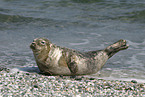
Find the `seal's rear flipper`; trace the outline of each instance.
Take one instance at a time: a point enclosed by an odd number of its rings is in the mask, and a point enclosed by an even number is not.
[[[110,57],[111,57],[116,53],[121,50],[124,50],[128,48],[130,46],[126,45],[126,40],[121,40],[123,39],[120,40],[115,43],[111,45],[104,49],[106,50],[103,51],[106,51],[110,59]]]

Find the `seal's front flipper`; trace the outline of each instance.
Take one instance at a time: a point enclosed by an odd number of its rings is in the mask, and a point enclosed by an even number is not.
[[[75,62],[70,62],[69,64],[68,62],[68,67],[73,75],[75,75],[78,70],[77,65]]]
[[[126,43],[126,40],[121,40],[123,39],[120,40],[115,43],[111,45],[104,49],[106,50],[103,51],[107,52],[107,53],[110,59],[110,57],[111,57],[116,53],[121,50],[124,50],[128,48],[129,47]]]

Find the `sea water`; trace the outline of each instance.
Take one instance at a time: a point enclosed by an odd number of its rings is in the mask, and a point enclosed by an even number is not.
[[[104,48],[120,39],[125,39],[130,46],[127,50],[121,51],[109,59],[103,68],[99,73],[88,76],[93,76],[99,78],[114,80],[118,79],[125,80],[136,80],[139,82],[145,82],[145,0],[0,0],[0,65],[10,68],[19,68],[26,67],[25,68],[37,67],[34,59],[33,54],[29,46],[33,39],[39,37],[45,37],[49,39],[53,43],[57,45],[74,49],[81,51],[87,51],[104,49]]]

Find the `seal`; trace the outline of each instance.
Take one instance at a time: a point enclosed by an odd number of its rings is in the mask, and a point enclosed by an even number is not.
[[[56,45],[51,43],[48,39],[44,38],[37,38],[35,39],[34,39],[30,46],[30,47],[32,50],[37,64],[39,69],[40,69],[40,72],[51,75],[84,75],[97,73],[104,65],[109,58],[110,58],[116,53],[121,50],[127,49],[128,47],[127,43],[126,45],[126,40],[120,40],[113,44],[102,50],[91,51],[87,52],[82,52],[75,50],[63,47],[57,46]]]

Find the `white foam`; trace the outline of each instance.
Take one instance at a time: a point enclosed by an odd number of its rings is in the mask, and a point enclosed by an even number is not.
[[[39,73],[40,71],[38,67],[36,66],[32,66],[34,67],[26,67],[18,68],[14,68],[10,69],[10,73],[25,72],[35,73]]]
[[[11,70],[10,68],[10,73],[18,73],[16,72],[21,71],[17,68],[12,68]]]

